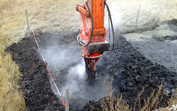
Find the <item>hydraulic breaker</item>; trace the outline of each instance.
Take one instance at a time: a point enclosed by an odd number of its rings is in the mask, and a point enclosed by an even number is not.
[[[96,66],[99,59],[102,55],[104,51],[108,51],[110,48],[110,43],[107,41],[106,40],[107,30],[104,25],[104,15],[105,1],[103,0],[88,0],[82,5],[77,5],[76,9],[79,13],[80,12],[81,25],[79,29],[79,35],[77,36],[77,40],[81,46],[82,48],[82,57],[83,57],[85,61],[86,67],[89,77],[95,77]],[[112,23],[112,20],[111,21]]]

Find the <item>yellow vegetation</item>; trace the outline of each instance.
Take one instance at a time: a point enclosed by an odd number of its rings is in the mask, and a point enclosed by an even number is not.
[[[143,88],[138,94],[133,107],[131,107],[123,101],[122,96],[120,93],[116,98],[113,94],[114,90],[112,86],[113,78],[112,76],[110,83],[106,84],[106,81],[108,77],[108,75],[104,78],[103,86],[107,94],[107,95],[104,100],[103,98],[101,101],[101,107],[103,111],[136,111],[137,109],[136,110],[137,106],[139,109],[137,110],[142,111],[152,111],[154,109],[156,109],[156,110],[153,111],[171,111],[172,110],[171,106],[177,104],[177,90],[175,95],[174,93],[173,96],[170,100],[169,103],[169,107],[165,108],[163,108],[157,109],[155,108],[158,108],[158,106],[163,98],[163,92],[162,88],[163,84],[159,85],[158,88],[157,92],[155,94],[155,88],[152,92],[151,95],[144,100],[144,104],[145,105],[141,106],[141,97],[144,92],[144,86]],[[92,108],[99,111],[98,109],[94,108],[95,107],[91,105]],[[109,87],[106,87],[107,86]]]
[[[24,111],[26,108],[24,99],[21,92],[18,88],[20,87],[18,84],[19,76],[21,75],[18,69],[18,66],[14,63],[16,62],[12,61],[10,54],[6,54],[4,51],[5,48],[14,42],[15,42],[15,31],[18,29],[16,29],[21,23],[22,20],[23,22],[23,16],[18,12],[22,11],[18,7],[19,11],[13,9],[18,6],[20,1],[6,0],[1,0],[0,3],[0,111]],[[14,8],[13,6],[14,3]]]
[[[0,111],[18,111],[25,110],[25,102],[22,96],[21,91],[18,90],[19,86],[18,83],[20,72],[18,71],[18,67],[12,60],[9,54],[5,54],[4,49],[8,46],[15,42],[19,41],[22,37],[23,38],[26,32],[26,24],[25,9],[28,9],[29,19],[30,19],[34,29],[38,29],[46,31],[50,29],[51,30],[59,30],[59,26],[62,26],[63,30],[66,28],[71,28],[78,27],[79,25],[79,15],[75,10],[75,6],[80,3],[83,3],[83,0],[0,0]],[[165,14],[170,13],[171,13],[171,15],[167,18],[172,18],[177,15],[175,10],[170,11],[166,10]],[[119,1],[124,1],[122,2],[128,1],[127,3],[133,0],[116,0]],[[172,3],[173,1],[176,5],[177,0],[170,0]],[[148,0],[134,0],[137,1],[150,1]],[[106,0],[111,3],[111,2],[115,0]],[[161,17],[165,20],[165,16]],[[164,0],[165,1],[169,1],[169,0]],[[155,0],[156,2],[159,0]],[[167,7],[171,8],[170,6]],[[163,12],[162,15],[164,15]]]
[[[1,49],[0,62],[0,111],[24,111],[25,109],[25,102],[22,96],[22,94],[20,90],[18,90],[19,86],[17,83],[18,83],[20,72],[18,71],[18,67],[12,60],[10,54],[5,55],[7,56],[2,55],[4,54]]]

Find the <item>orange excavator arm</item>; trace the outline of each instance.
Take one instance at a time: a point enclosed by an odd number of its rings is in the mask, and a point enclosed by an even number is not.
[[[104,25],[104,13],[105,3],[107,3],[103,0],[88,0],[82,5],[77,5],[76,10],[81,13],[80,14],[81,21],[81,25],[79,29],[79,34],[77,38],[78,41],[82,48],[82,57],[84,58],[87,70],[88,73],[90,77],[95,77],[96,65],[99,59],[102,55],[104,51],[108,51],[110,48],[110,43],[106,41],[107,30]],[[108,18],[111,20],[111,24],[112,22],[111,17]]]

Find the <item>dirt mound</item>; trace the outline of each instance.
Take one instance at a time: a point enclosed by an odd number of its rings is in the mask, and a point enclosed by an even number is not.
[[[163,91],[167,93],[168,97],[170,97],[173,89],[177,88],[177,73],[170,71],[163,66],[158,64],[154,64],[143,56],[142,54],[132,47],[132,46],[122,35],[116,35],[116,43],[114,51],[105,52],[102,57],[99,61],[97,68],[97,75],[95,83],[97,85],[93,85],[86,84],[88,91],[84,94],[85,98],[89,98],[91,100],[95,100],[95,98],[99,99],[103,98],[101,97],[96,98],[93,94],[97,95],[99,90],[102,85],[102,81],[105,77],[106,74],[114,77],[113,86],[116,95],[119,92],[123,94],[123,100],[127,102],[131,106],[133,106],[137,95],[142,89],[144,87],[146,88],[141,97],[142,100],[147,98],[151,93],[153,89],[157,89],[157,86],[163,81]],[[45,110],[49,111],[56,110],[64,110],[61,104],[61,101],[57,97],[51,90],[51,85],[49,81],[48,74],[44,65],[40,57],[34,40],[31,34],[31,37],[24,38],[19,42],[12,45],[6,49],[6,52],[10,52],[14,61],[19,65],[19,70],[23,75],[20,81],[27,108],[32,111],[35,110]],[[78,50],[79,46],[75,46],[77,43],[74,37],[76,37],[77,33],[62,32],[58,32],[44,33],[38,32],[36,35],[42,50],[45,50],[49,44],[55,46],[55,41],[58,45],[56,49],[59,48],[64,48],[66,49],[72,47],[74,51],[76,57],[82,52],[74,50]],[[60,88],[65,85],[67,81],[66,77],[68,74],[68,69],[76,65],[78,60],[75,57],[76,61],[71,64],[66,64],[65,68],[52,67],[51,63],[47,61],[52,72],[62,73],[62,75],[60,76],[55,75],[56,81]],[[71,109],[80,110],[84,107],[80,103],[84,101],[85,103],[90,102],[86,99],[81,98],[77,99],[71,99]],[[161,105],[167,102],[167,98],[165,98],[161,101]],[[87,104],[83,110],[89,110],[91,109]],[[92,102],[94,106],[99,106],[99,102]],[[90,98],[89,92],[93,97],[94,98]],[[96,90],[93,93],[92,90]],[[79,83],[82,84],[82,82]]]
[[[62,106],[61,103],[55,94],[52,92],[50,83],[48,78],[48,74],[45,66],[43,62],[38,55],[38,51],[34,40],[31,35],[31,37],[25,38],[23,38],[20,42],[12,44],[11,46],[6,49],[6,52],[10,52],[14,61],[19,65],[19,69],[20,71],[23,75],[20,80],[19,83],[21,85],[21,89],[23,93],[23,95],[25,99],[27,109],[31,111],[39,111],[44,110],[49,111],[63,110],[65,109],[59,108]]]
[[[176,25],[177,27],[177,19],[174,18],[174,19],[162,22],[165,23],[173,25]]]
[[[137,95],[142,89],[144,87],[145,89],[141,97],[142,105],[144,105],[143,100],[150,96],[154,88],[157,92],[158,87],[161,83],[162,81],[163,85],[163,89],[162,94],[164,97],[162,101],[160,102],[159,106],[163,106],[167,105],[167,100],[171,97],[173,90],[174,92],[176,87],[177,89],[177,73],[175,72],[170,71],[165,67],[161,65],[152,62],[145,57],[138,51],[132,47],[132,45],[128,42],[127,42],[125,38],[121,36],[118,36],[116,42],[118,47],[112,52],[107,52],[103,55],[102,59],[103,63],[98,65],[100,66],[97,68],[101,70],[105,69],[106,73],[114,77],[114,80],[113,85],[116,91],[122,93],[124,101],[130,105],[131,106],[133,106],[135,102]],[[100,105],[100,101],[96,102],[91,102],[90,104],[94,106],[99,108],[98,105],[99,103]]]

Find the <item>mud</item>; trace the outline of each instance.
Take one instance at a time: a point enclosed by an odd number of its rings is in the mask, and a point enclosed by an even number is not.
[[[73,92],[70,96],[70,106],[71,110],[83,110],[87,111],[93,109],[86,103],[90,102],[94,106],[99,108],[100,104],[99,100],[105,96],[106,96],[102,83],[107,73],[109,77],[107,81],[109,83],[110,77],[114,77],[113,86],[116,95],[118,93],[123,93],[123,100],[131,106],[133,106],[138,93],[145,87],[145,90],[141,97],[142,100],[147,98],[151,93],[153,89],[158,89],[158,85],[163,81],[163,89],[162,94],[164,97],[159,106],[165,106],[173,91],[177,86],[177,73],[172,71],[161,65],[153,63],[145,57],[130,44],[123,36],[116,34],[116,42],[114,50],[112,51],[105,52],[102,57],[99,61],[97,67],[97,75],[95,80],[91,80],[86,77],[83,79],[73,76],[68,79],[72,70],[72,68],[82,64],[82,58],[80,55],[81,51],[75,39],[77,35],[77,32],[74,33],[70,32],[58,32],[42,33],[40,31],[36,32],[38,41],[43,53],[47,63],[60,90],[63,92],[64,87],[69,86],[71,93],[73,89],[71,84],[77,82],[76,86],[78,86],[77,90]],[[6,52],[10,52],[14,61],[19,65],[19,70],[23,75],[19,83],[23,92],[23,95],[25,99],[27,108],[31,111],[38,110],[44,110],[48,111],[57,110],[64,110],[60,100],[55,94],[57,94],[44,65],[41,59],[39,54],[34,40],[32,36],[24,38],[17,43],[12,44],[11,46],[6,49]],[[64,52],[61,50],[67,50],[63,53],[67,55],[58,55]],[[57,59],[57,57],[62,57],[62,59]],[[73,75],[76,73],[74,68]],[[52,49],[52,52],[49,50]]]

